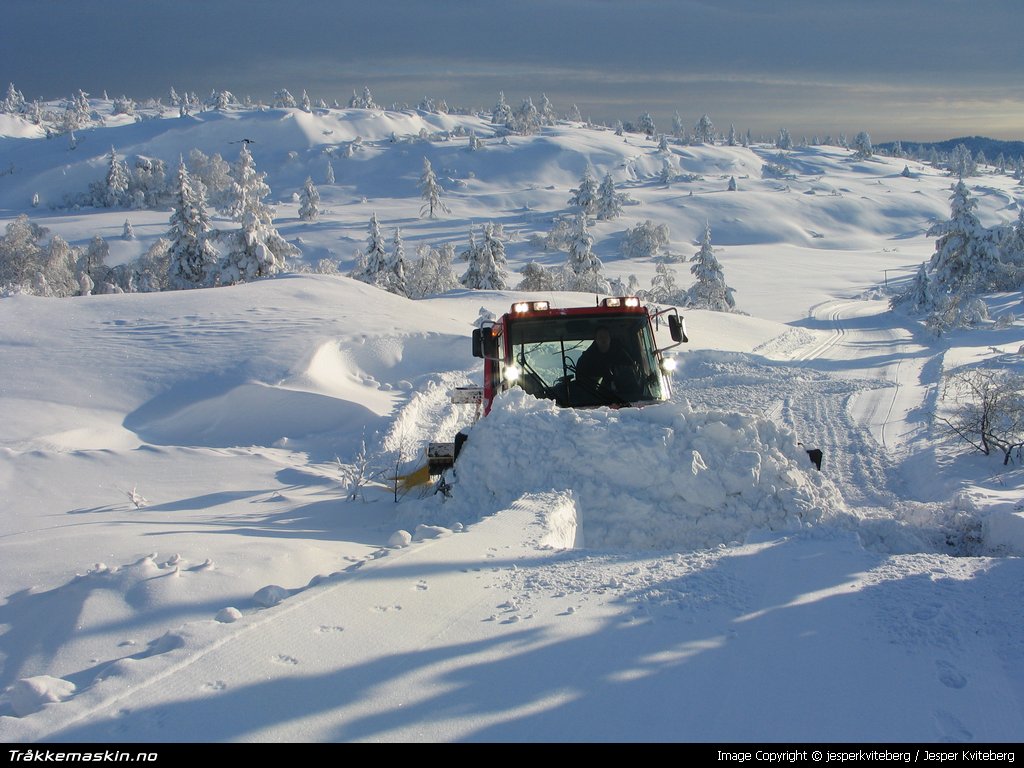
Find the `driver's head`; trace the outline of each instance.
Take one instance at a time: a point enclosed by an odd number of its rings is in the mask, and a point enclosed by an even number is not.
[[[602,327],[597,330],[595,337],[595,341],[599,350],[603,353],[607,352],[609,350],[611,343],[611,336],[609,331],[606,327]]]

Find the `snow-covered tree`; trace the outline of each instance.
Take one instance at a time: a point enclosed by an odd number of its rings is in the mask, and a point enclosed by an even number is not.
[[[335,173],[334,168],[332,162],[328,159],[326,171],[325,178],[327,184],[335,184]]]
[[[736,180],[734,176],[730,176],[727,189],[730,191],[737,191],[738,188]]]
[[[374,109],[380,109],[379,105],[374,102],[372,94],[368,86],[365,85],[361,96],[354,91],[351,99],[348,104],[349,108]]]
[[[1008,285],[1014,287],[1009,289],[1014,290],[1024,287],[1024,208],[1020,208],[1018,214],[1017,221],[1011,226],[1006,229],[999,243],[1000,253],[1002,262],[1011,273]]]
[[[621,215],[623,204],[626,198],[625,194],[617,192],[610,171],[605,176],[597,192],[597,198],[594,210],[597,219],[602,221],[615,219]]]
[[[87,276],[90,287],[90,292],[105,293],[104,285],[107,281],[107,275],[109,268],[106,263],[109,256],[109,244],[99,235],[95,235],[90,241],[86,249],[78,254],[75,266],[75,282],[82,285],[82,275]]]
[[[516,111],[512,115],[506,126],[514,132],[523,135],[530,135],[536,133],[540,128],[542,121],[540,113],[533,103],[531,98],[527,97]]]
[[[555,125],[557,118],[557,114],[551,102],[546,95],[542,92],[540,108],[538,109],[540,122],[544,125]]]
[[[131,99],[123,95],[113,100],[111,110],[111,115],[125,115],[134,116],[136,113],[136,103]]]
[[[576,207],[580,208],[584,215],[593,215],[596,210],[598,202],[598,184],[593,175],[591,168],[588,166],[584,171],[579,187],[570,190],[571,194],[568,203]]]
[[[869,158],[873,156],[873,148],[869,134],[865,131],[860,131],[855,137],[853,144],[853,148],[857,157],[863,159]]]
[[[229,91],[222,89],[212,89],[210,95],[205,102],[205,106],[209,109],[217,111],[225,111],[237,102],[233,94]]]
[[[628,259],[644,259],[656,257],[667,250],[669,242],[669,227],[665,224],[656,225],[648,219],[627,230],[622,242],[622,252]]]
[[[613,278],[609,281],[610,285],[609,291],[612,296],[639,296],[641,293],[638,280],[634,274],[630,274],[625,282],[619,277]]]
[[[320,197],[319,192],[313,182],[311,177],[307,177],[300,195],[300,205],[298,211],[299,218],[303,221],[314,222],[319,219],[320,211]]]
[[[694,128],[694,138],[695,142],[705,144],[714,144],[714,126],[709,116],[705,113],[698,121]]]
[[[407,283],[409,297],[418,299],[443,294],[459,286],[459,281],[453,269],[453,262],[455,255],[454,245],[448,241],[439,249],[422,244],[416,248],[418,258],[409,271]]]
[[[961,143],[956,146],[951,154],[949,167],[952,175],[956,176],[960,179],[971,177],[977,174],[977,164],[974,157],[966,146]]]
[[[205,193],[202,185],[194,184],[185,164],[182,160],[177,171],[173,207],[168,235],[168,288],[178,290],[212,286],[218,262],[219,254],[212,241],[214,232],[206,207]]]
[[[292,108],[297,106],[295,98],[292,95],[287,89],[281,89],[276,91],[273,98],[273,106],[276,108]]]
[[[649,113],[645,112],[638,118],[637,125],[637,129],[648,137],[651,138],[656,135],[656,126],[655,122]]]
[[[383,236],[377,214],[373,211],[368,227],[367,245],[360,257],[359,262],[351,276],[364,282],[382,287],[385,280],[384,273],[387,268],[388,259]]]
[[[97,201],[104,207],[115,207],[127,203],[130,178],[126,164],[119,159],[115,149],[111,146],[101,199]]]
[[[198,182],[202,184],[205,190],[207,202],[217,210],[222,212],[227,213],[234,199],[232,193],[234,182],[231,173],[231,165],[221,157],[218,152],[209,157],[197,149],[191,149],[188,158],[188,163],[191,179],[194,185]]]
[[[163,206],[169,201],[170,189],[167,180],[166,167],[163,159],[138,156],[135,161],[131,174],[128,191],[129,204],[133,209],[153,208]]]
[[[122,239],[128,241],[134,240],[136,236],[133,227],[128,219],[126,219],[123,226],[122,235]]]
[[[21,91],[16,88],[13,82],[10,82],[3,101],[0,101],[0,111],[11,114],[24,114],[27,110],[27,103],[25,98]]]
[[[588,231],[586,215],[581,214],[577,217],[576,225],[569,247],[569,254],[564,270],[563,286],[564,290],[605,294],[609,289],[609,283],[602,273],[603,265],[599,258],[592,252],[593,238]]]
[[[483,228],[484,239],[481,244],[477,244],[474,234],[470,231],[469,246],[461,257],[469,262],[469,266],[459,281],[467,288],[485,290],[505,290],[507,286],[506,259],[503,242],[496,237],[493,223],[488,223]]]
[[[1002,272],[998,246],[994,233],[983,227],[975,213],[977,201],[972,198],[962,179],[955,185],[951,201],[951,219],[935,224],[927,232],[928,236],[937,237],[935,249],[928,266],[938,293],[960,295],[998,288]]]
[[[651,288],[645,292],[645,297],[652,302],[663,304],[685,305],[687,297],[686,292],[677,285],[675,272],[668,264],[662,263],[656,266],[656,275],[651,281]]]
[[[781,150],[788,150],[792,148],[793,142],[787,129],[783,128],[779,132],[776,142],[776,147]]]
[[[659,174],[659,181],[663,186],[668,187],[675,177],[675,174],[671,162],[668,158],[665,158],[663,162],[662,168]]]
[[[491,119],[491,123],[497,125],[506,125],[510,122],[512,115],[511,107],[506,103],[504,92],[499,91],[497,102],[492,110]]]
[[[380,274],[378,284],[386,290],[397,295],[408,296],[408,290],[406,276],[406,262],[404,245],[400,227],[396,227],[392,243],[392,249],[386,258],[385,268]]]
[[[79,258],[79,251],[58,235],[53,235],[46,250],[42,267],[34,276],[32,291],[35,295],[50,297],[65,297],[75,295],[79,290],[79,286],[75,279],[76,264]]]
[[[912,314],[924,314],[932,311],[936,306],[933,286],[926,262],[922,262],[910,284],[905,290],[893,296],[889,305],[894,308],[900,307],[905,309]]]
[[[520,273],[522,279],[515,289],[522,291],[541,292],[559,290],[561,286],[560,276],[557,272],[548,269],[534,261],[529,261]]]
[[[170,242],[165,238],[159,238],[155,243],[132,264],[133,281],[137,292],[159,292],[169,288]]]
[[[686,132],[686,128],[683,120],[679,112],[675,111],[672,121],[672,134],[674,138],[682,140]]]
[[[442,199],[443,190],[436,177],[429,160],[424,156],[423,161],[423,171],[420,178],[421,197],[424,202],[419,215],[435,219],[438,212],[451,213]]]
[[[21,290],[30,291],[33,279],[36,273],[42,270],[45,259],[42,241],[48,234],[49,230],[30,221],[27,215],[21,214],[7,224],[4,236],[0,238],[0,294],[10,290]]]
[[[271,192],[265,181],[265,174],[258,172],[247,143],[243,143],[239,158],[232,169],[233,187],[233,200],[228,209],[232,218],[241,224],[240,229],[228,234],[230,246],[221,263],[216,278],[220,284],[233,284],[271,276],[285,270],[287,258],[298,253],[298,249],[284,240],[272,223],[273,209],[262,201]]]
[[[562,216],[553,219],[551,230],[545,234],[536,234],[531,236],[530,241],[531,245],[547,252],[567,251],[569,239],[571,235],[574,218]]]
[[[687,293],[688,305],[696,308],[727,312],[735,309],[734,290],[726,285],[723,270],[714,252],[711,242],[711,225],[706,225],[700,249],[692,258],[691,272],[696,280]]]

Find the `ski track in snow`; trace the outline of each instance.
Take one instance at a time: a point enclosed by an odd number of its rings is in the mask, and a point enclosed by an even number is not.
[[[197,674],[206,680],[200,685],[205,696],[222,696],[238,685],[251,685],[251,677],[309,673],[310,645],[346,637],[343,617],[312,610],[313,604],[337,605],[362,568],[383,557],[402,557],[402,552],[380,550],[334,574],[314,577],[306,587],[283,591],[279,610],[251,615],[245,623],[213,634],[201,627],[182,627],[152,642],[146,653],[102,663],[94,684],[80,691],[81,702],[68,709],[67,733],[93,736],[100,732],[85,724],[98,716],[105,734],[115,741],[120,733],[148,733],[156,741],[162,730],[161,710],[131,702],[147,700],[146,687],[160,686],[159,699],[189,700],[195,694]],[[757,355],[704,351],[690,352],[676,384],[676,400],[687,399],[695,408],[736,409],[736,403],[771,416],[793,430],[806,446],[824,450],[823,470],[841,490],[847,503],[864,511],[891,505],[900,474],[897,460],[851,414],[850,403],[859,393],[896,384],[828,374],[830,359],[846,359],[859,337],[843,321],[843,311],[854,303],[840,302],[827,309],[830,327],[824,338],[798,330],[764,346],[799,364],[778,364]],[[479,619],[501,626],[529,622],[538,612],[551,611],[568,621],[598,609],[628,624],[669,620],[715,610],[738,616],[747,611],[760,584],[737,568],[728,548],[650,555],[634,552],[602,551],[550,556],[530,567],[493,570],[499,584],[517,594],[512,600],[492,607],[476,599],[465,610],[490,610]],[[444,371],[430,376],[396,411],[375,450],[407,460],[420,460],[414,451],[430,440],[448,439],[473,420],[474,407],[450,403],[450,389],[473,382],[471,371]],[[947,604],[930,592],[921,599],[877,600],[881,625],[906,627],[893,641],[916,651],[924,647],[935,656],[934,671],[941,684],[957,689],[970,683],[944,656],[958,640],[942,633],[948,624],[929,621],[937,614],[969,607]],[[157,344],[187,344],[186,336],[168,337],[163,327],[113,321],[107,343],[116,344],[120,333],[142,334]],[[266,670],[245,670],[241,680],[223,664],[234,643],[267,659]],[[946,712],[935,711],[936,731],[950,738],[970,732],[970,726]],[[550,500],[542,494],[516,503],[542,520],[549,512]],[[878,581],[906,578],[906,566],[886,563],[866,578]],[[384,617],[404,609],[391,590],[378,596],[375,609]],[[410,582],[409,593],[428,593],[440,583],[436,577]],[[310,630],[300,640],[284,640],[300,615]],[[434,637],[441,637],[458,616],[435,616]],[[173,653],[163,662],[139,665],[185,646],[192,650],[180,658]],[[127,687],[97,684],[121,677],[135,681]],[[780,377],[788,386],[788,394],[780,403],[776,398]],[[907,613],[907,622],[891,621],[891,611]],[[205,328],[215,336],[231,330],[227,328]],[[867,496],[868,488],[884,490]]]
[[[863,543],[887,551],[928,550],[950,554],[978,554],[977,524],[955,519],[958,512],[945,502],[908,501],[899,463],[908,456],[907,441],[927,438],[926,429],[898,436],[885,428],[891,423],[900,423],[905,415],[893,413],[897,407],[922,410],[927,404],[914,400],[931,398],[934,393],[922,370],[928,363],[911,337],[888,335],[882,340],[863,319],[870,321],[872,306],[862,301],[836,300],[811,309],[812,318],[827,327],[816,333],[797,328],[763,344],[752,354],[705,351],[691,352],[676,385],[677,399],[686,398],[695,408],[743,408],[756,411],[790,428],[807,448],[820,448],[824,455],[822,471],[838,487],[854,516],[861,519]],[[876,366],[875,378],[855,378],[844,373],[844,369],[863,370],[863,357],[872,355],[886,364]],[[784,382],[787,396],[777,400],[780,382]]]

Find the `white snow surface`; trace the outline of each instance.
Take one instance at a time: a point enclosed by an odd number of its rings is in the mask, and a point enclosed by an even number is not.
[[[616,249],[624,229],[648,218],[670,224],[674,252],[690,257],[706,221],[741,314],[684,311],[691,342],[679,349],[671,401],[642,409],[561,410],[512,390],[482,419],[449,401],[449,390],[480,379],[468,338],[481,309],[501,314],[523,293],[462,291],[412,302],[338,275],[290,274],[231,288],[54,299],[9,294],[0,304],[0,742],[843,742],[1014,743],[1024,735],[1024,646],[1021,641],[1024,526],[1023,470],[944,439],[936,421],[942,373],[981,359],[1020,370],[1024,328],[1017,320],[931,339],[918,323],[889,310],[884,284],[907,279],[935,246],[923,233],[929,221],[948,216],[949,178],[936,169],[898,159],[855,161],[846,149],[807,146],[792,152],[793,179],[760,179],[759,169],[775,148],[674,147],[675,161],[695,177],[663,188],[656,142],[569,123],[500,144],[481,118],[336,110],[322,115],[274,111],[166,119],[83,131],[75,150],[4,123],[0,167],[18,159],[0,191],[4,221],[22,213],[78,245],[103,232],[127,259],[167,231],[169,212],[28,207],[33,191],[50,204],[100,175],[110,144],[173,161],[193,145],[208,153],[245,134],[278,202],[276,225],[312,261],[331,255],[350,268],[374,209],[387,229],[400,223],[406,243],[464,242],[470,222],[504,221],[511,271],[533,259],[560,265],[566,255],[532,252],[527,237],[547,229],[587,165],[613,172],[635,202],[619,220],[594,225],[595,247],[609,276],[652,278],[657,262],[629,262]],[[415,467],[428,439],[451,439],[461,427],[470,431],[449,492],[396,495],[389,478]],[[317,224],[300,223],[292,194],[323,161],[324,146],[358,137],[364,145],[353,158],[335,158],[338,184],[320,186],[325,212]],[[984,224],[1014,221],[1022,192],[1013,178],[988,173],[971,181]],[[418,219],[417,177],[425,155],[438,170],[454,213],[447,220]],[[419,133],[459,124],[489,141],[473,154],[456,138],[423,142]],[[1020,294],[987,297],[994,317],[1019,308]],[[592,304],[593,295],[544,295],[557,306]],[[141,242],[114,242],[128,216]],[[806,459],[807,446],[824,450],[822,472]]]

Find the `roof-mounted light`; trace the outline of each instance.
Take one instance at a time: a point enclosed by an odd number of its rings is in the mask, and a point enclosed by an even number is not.
[[[550,306],[548,301],[535,301],[531,302],[517,302],[513,304],[511,310],[513,314],[522,314],[531,312],[548,310]]]
[[[609,297],[602,300],[601,306],[608,308],[623,307],[640,307],[640,301],[638,297],[632,296],[628,297]]]

